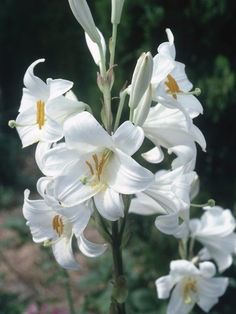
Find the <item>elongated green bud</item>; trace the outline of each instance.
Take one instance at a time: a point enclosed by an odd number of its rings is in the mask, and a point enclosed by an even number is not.
[[[125,0],[112,0],[112,5],[111,22],[113,24],[119,24],[120,22],[122,12],[124,1]]]
[[[138,60],[132,77],[130,93],[129,106],[131,109],[135,109],[138,105],[145,92],[147,89],[150,82],[152,76],[153,66],[153,60],[152,56],[150,52],[146,53],[143,53]]]
[[[90,10],[86,0],[68,0],[69,2],[70,7],[75,17],[80,24],[84,30],[89,36],[94,43],[100,44],[100,37],[96,27]]]

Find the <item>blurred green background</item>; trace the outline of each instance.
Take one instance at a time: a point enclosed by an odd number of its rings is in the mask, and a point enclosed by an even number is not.
[[[236,180],[236,93],[235,82],[236,56],[235,52],[236,14],[236,2],[232,0],[159,0],[126,0],[122,22],[119,29],[116,60],[118,66],[116,70],[117,84],[115,97],[126,80],[130,80],[135,63],[142,51],[150,51],[155,55],[157,46],[166,39],[165,28],[169,27],[174,34],[178,60],[186,64],[186,70],[195,87],[200,87],[202,91],[200,98],[204,108],[204,115],[198,118],[195,122],[204,133],[207,143],[207,153],[198,152],[197,171],[201,179],[201,192],[198,201],[203,201],[213,197],[219,205],[235,210]],[[22,94],[23,76],[28,66],[38,58],[46,58],[46,62],[37,66],[36,73],[41,77],[64,78],[74,81],[74,89],[79,99],[88,103],[94,108],[100,108],[100,96],[96,89],[96,67],[87,50],[82,30],[72,15],[66,0],[47,0],[33,1],[1,0],[0,5],[0,203],[1,211],[11,211],[12,206],[20,206],[24,189],[28,187],[35,190],[34,185],[39,174],[34,163],[34,148],[21,149],[21,143],[15,131],[7,127],[8,120],[15,119]],[[131,287],[134,292],[130,297],[130,313],[162,313],[163,309],[156,299],[153,284],[154,279],[168,269],[168,261],[172,258],[177,258],[176,247],[174,240],[161,235],[154,230],[150,233],[150,225],[154,219],[141,220],[131,216],[131,223],[134,236],[127,252],[131,262],[127,266],[130,273],[135,266],[140,268],[137,276],[130,274]],[[88,2],[94,15],[96,23],[107,39],[110,35],[110,0],[94,0]],[[231,287],[221,303],[212,313],[232,313],[234,301],[235,288]],[[89,296],[90,303],[100,299],[100,293]],[[106,313],[98,307],[105,302],[100,301],[92,313]],[[231,271],[226,274],[235,277],[236,271]],[[150,294],[145,288],[150,285]],[[146,308],[142,308],[144,302]]]

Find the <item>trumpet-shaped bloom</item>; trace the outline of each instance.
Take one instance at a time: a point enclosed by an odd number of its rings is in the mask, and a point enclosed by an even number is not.
[[[65,144],[60,144],[50,150],[43,156],[40,164],[45,175],[53,175],[55,179],[55,183],[54,194],[57,200],[64,206],[73,206],[81,203],[93,197],[95,205],[102,216],[110,220],[116,220],[123,216],[123,203],[119,193],[126,194],[133,194],[146,189],[151,183],[153,179],[153,174],[135,161],[131,157],[139,148],[143,141],[144,136],[141,128],[133,126],[131,122],[127,121],[118,128],[114,135],[110,136],[95,119],[90,113],[83,112],[67,120],[64,125],[65,139]]]
[[[224,277],[213,278],[216,272],[215,266],[210,262],[201,262],[198,269],[192,262],[185,260],[178,260],[170,262],[170,271],[169,275],[160,278],[156,280],[156,286],[159,299],[167,299],[170,295],[170,299],[167,310],[167,314],[186,314],[190,312],[196,303],[204,312],[208,312],[218,301],[219,297],[224,294],[228,284],[228,279]]]
[[[190,194],[191,185],[195,177],[195,173],[191,171],[186,173],[184,167],[180,167],[172,171],[160,171],[156,173],[154,182],[143,192],[136,194],[136,198],[132,199],[129,212],[144,215],[150,215],[154,214],[158,215],[155,221],[155,225],[162,233],[174,235],[179,238],[185,237],[188,233]]]
[[[189,126],[184,115],[179,109],[171,109],[159,104],[151,108],[146,119],[142,126],[146,137],[155,144],[155,148],[147,153],[143,154],[143,157],[148,161],[153,163],[162,161],[164,156],[161,147],[163,147],[169,150],[169,152],[174,152],[178,156],[178,160],[173,163],[174,168],[184,164],[185,166],[188,161],[192,165],[192,169],[194,168],[196,156],[196,151],[195,142],[199,143],[204,151],[206,148],[206,144],[204,136],[198,128],[192,123]]]
[[[236,233],[234,233],[236,223],[231,211],[227,209],[224,210],[220,207],[216,206],[207,209],[200,219],[192,219],[190,222],[191,237],[192,237],[203,244],[205,248],[200,251],[199,255],[201,259],[213,259],[217,263],[220,273],[226,269],[231,266],[233,260],[231,255],[236,253]]]
[[[92,243],[84,237],[83,232],[87,225],[91,214],[91,210],[87,203],[68,208],[63,208],[60,206],[52,207],[47,204],[44,199],[36,200],[30,200],[29,197],[30,192],[26,189],[23,210],[23,214],[31,231],[34,243],[44,243],[45,246],[51,246],[56,260],[63,268],[74,270],[79,268],[79,265],[74,256],[72,249],[72,239],[74,234],[77,239],[78,246],[83,254],[90,257],[94,257],[103,253],[106,249],[106,245]]]
[[[153,89],[153,100],[157,101],[168,107],[173,108],[177,108],[181,109],[184,113],[188,112],[193,118],[203,111],[201,104],[198,100],[194,95],[198,95],[200,91],[198,89],[192,92],[191,91],[192,87],[192,83],[188,79],[185,72],[185,64],[175,61],[176,52],[174,44],[174,37],[170,29],[165,29],[168,37],[168,41],[161,44],[158,48],[158,54],[153,58],[154,66],[152,79]]]
[[[23,88],[23,94],[19,110],[19,113],[15,122],[16,127],[24,147],[28,146],[36,142],[41,141],[53,143],[57,141],[63,137],[63,124],[66,118],[72,114],[79,112],[85,109],[86,104],[61,96],[73,87],[73,83],[69,81],[60,79],[47,79],[46,83],[36,76],[34,74],[34,67],[39,63],[44,61],[44,59],[39,59],[30,65],[25,74],[24,81],[25,88]]]

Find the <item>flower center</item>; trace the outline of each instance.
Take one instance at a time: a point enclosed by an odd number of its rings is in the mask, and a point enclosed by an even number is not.
[[[168,89],[167,88],[167,93],[171,94],[174,99],[177,99],[177,93],[181,93],[182,92],[179,87],[175,79],[169,74],[167,76],[167,80],[165,81],[165,85],[166,85]]]
[[[59,237],[63,234],[64,229],[64,225],[63,222],[62,217],[61,217],[58,215],[56,215],[53,219],[52,223],[53,229],[53,231],[54,229]]]
[[[39,100],[40,101],[37,101],[36,105],[37,105],[36,122],[38,125],[39,129],[42,129],[43,125],[44,127],[45,121],[45,103],[43,101]]]
[[[193,302],[192,298],[192,294],[193,294],[197,293],[197,284],[196,280],[192,278],[188,278],[185,282],[184,280],[183,289],[183,296],[184,302],[185,304],[189,304]]]
[[[92,186],[96,186],[101,184],[102,183],[103,184],[101,177],[104,172],[105,167],[112,153],[112,151],[106,150],[105,151],[99,154],[93,154],[91,159],[85,161],[86,164],[89,169],[91,176],[90,178],[85,177],[84,179],[83,177],[83,184],[89,184]]]

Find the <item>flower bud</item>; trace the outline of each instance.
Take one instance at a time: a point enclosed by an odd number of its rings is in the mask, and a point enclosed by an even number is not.
[[[149,84],[152,76],[153,66],[153,60],[152,56],[150,52],[146,53],[143,53],[138,60],[134,71],[131,83],[130,93],[129,106],[131,109],[135,109],[138,105],[145,92],[146,91]]]
[[[111,20],[112,24],[119,24],[120,22],[122,10],[123,8],[124,0],[112,0],[112,9]]]
[[[135,125],[142,126],[146,119],[149,112],[152,101],[152,88],[150,83],[149,86],[140,101],[134,112],[133,122]]]
[[[87,3],[86,0],[68,0],[69,2],[70,7],[75,17],[80,24],[83,28],[86,33],[88,34],[92,41],[98,44],[100,44],[100,37],[94,22],[91,12]]]

